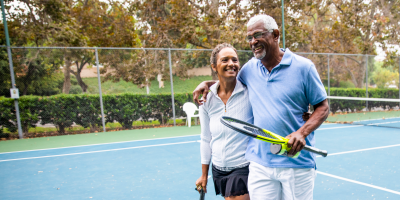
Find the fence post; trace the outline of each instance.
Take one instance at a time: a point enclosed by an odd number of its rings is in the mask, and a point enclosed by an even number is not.
[[[369,97],[368,92],[368,62],[369,58],[367,54],[366,56],[366,98],[367,98]],[[366,108],[368,112],[368,101],[366,101]]]
[[[16,86],[13,68],[13,64],[11,52],[10,42],[9,38],[8,29],[5,12],[4,6],[4,2],[5,1],[1,0],[1,6],[3,18],[4,27],[4,31],[6,36],[6,41],[8,58],[10,71],[11,81],[12,85],[12,89],[17,89]],[[17,122],[18,131],[19,139],[23,139],[23,135],[22,131],[21,124],[19,109],[18,99],[14,99],[14,103],[15,107]]]
[[[282,37],[283,43],[283,49],[285,49],[285,29],[284,25],[285,27],[284,22],[284,0],[281,0],[282,7],[281,11],[282,9],[282,33],[283,39]]]
[[[330,54],[328,54],[328,68],[327,66],[328,74],[327,72],[328,76],[328,96],[330,96]],[[328,99],[329,113],[330,111],[330,99]]]
[[[399,63],[399,83],[398,87],[399,91],[399,100],[400,98],[400,57],[398,57],[399,61],[398,65]],[[399,104],[399,110],[400,108],[400,102]]]
[[[96,64],[97,70],[97,74],[99,90],[100,103],[101,109],[102,124],[103,128],[103,132],[106,132],[105,120],[104,115],[103,103],[102,96],[101,84],[99,66],[98,52],[98,48],[96,46],[95,51]]]
[[[170,48],[168,49],[169,63],[170,75],[171,91],[172,106],[173,116],[174,126],[176,126],[175,109],[174,102],[174,98],[173,81],[172,71],[171,56],[171,52]]]

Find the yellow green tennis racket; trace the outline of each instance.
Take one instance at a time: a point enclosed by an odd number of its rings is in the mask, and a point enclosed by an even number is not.
[[[262,141],[271,143],[271,153],[286,156],[290,149],[287,145],[289,139],[283,137],[279,135],[251,124],[234,118],[223,116],[221,119],[221,123],[230,128],[238,132],[257,139]],[[328,151],[318,149],[307,145],[302,149],[325,157],[328,155]],[[291,158],[297,158],[300,154],[299,152]]]

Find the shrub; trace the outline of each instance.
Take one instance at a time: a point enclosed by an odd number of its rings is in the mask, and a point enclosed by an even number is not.
[[[42,124],[54,124],[60,134],[64,134],[66,128],[71,127],[74,123],[86,128],[89,126],[92,132],[102,125],[99,95],[75,94],[63,94],[48,97],[26,96],[22,96],[19,100],[20,112],[23,130],[26,133],[30,127],[35,127],[38,122]],[[103,95],[104,113],[106,122],[117,122],[127,129],[132,128],[132,122],[139,120],[144,121],[159,120],[161,124],[167,123],[173,116],[172,111],[171,94],[146,95],[129,93],[115,95]],[[0,138],[5,127],[11,132],[17,132],[17,125],[14,104],[14,100],[9,98],[0,98]],[[338,110],[354,109],[359,110],[365,108],[366,102],[362,101],[338,100],[331,100],[331,110],[334,112]],[[365,89],[351,88],[331,88],[331,96],[365,97]],[[176,118],[187,116],[182,109],[183,103],[192,101],[192,94],[174,94],[175,102],[175,114]],[[399,89],[368,89],[369,97],[376,98],[398,98]],[[397,103],[368,102],[368,108],[379,107],[391,108],[398,105]]]
[[[366,107],[366,101],[350,100],[341,100],[332,99],[330,102],[331,111],[334,113],[338,110],[343,110],[360,111]],[[366,97],[366,90],[358,88],[330,88],[330,96],[356,97]],[[399,94],[399,89],[372,89],[368,88],[368,98],[384,98],[397,99]],[[399,104],[395,102],[372,101],[368,101],[368,109],[371,109],[375,107],[380,107],[390,109],[397,106]]]
[[[44,98],[40,100],[42,110],[39,115],[40,115],[42,125],[49,123],[54,124],[60,134],[64,134],[66,128],[71,127],[74,121],[76,121],[77,112],[76,107],[76,95],[68,95],[64,94],[62,95],[58,95]]]
[[[126,94],[116,95],[103,95],[104,103],[104,108],[105,118],[106,122],[113,122],[117,121],[125,128],[131,128],[133,121],[137,120],[141,117],[140,106],[141,102],[140,101],[143,95],[138,95],[127,93]]]
[[[82,94],[83,92],[82,88],[78,85],[71,85],[69,93],[72,94]]]

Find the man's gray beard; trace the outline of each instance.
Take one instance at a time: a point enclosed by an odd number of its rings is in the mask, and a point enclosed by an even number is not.
[[[266,53],[265,48],[261,54],[258,54],[258,57],[254,52],[254,56],[258,59],[260,60],[263,59],[266,55]]]

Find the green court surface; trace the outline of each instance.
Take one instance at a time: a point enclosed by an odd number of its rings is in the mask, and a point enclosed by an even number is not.
[[[389,118],[400,117],[400,110],[395,110],[397,111],[385,111],[367,112],[347,113],[337,113],[333,115],[330,115],[326,121],[329,122],[350,122],[367,120],[378,119],[384,120]]]
[[[21,151],[40,149],[56,148],[65,147],[86,145],[108,143],[129,141],[162,138],[175,137],[191,135],[196,135],[200,134],[200,126],[192,126],[190,129],[186,126],[178,126],[174,127],[158,128],[139,129],[129,130],[110,132],[105,132],[72,135],[56,136],[24,139],[20,140],[16,140],[0,141],[0,153],[6,152]]]

